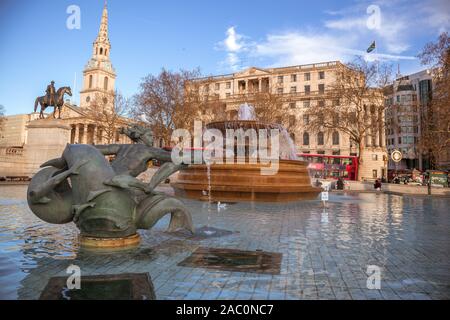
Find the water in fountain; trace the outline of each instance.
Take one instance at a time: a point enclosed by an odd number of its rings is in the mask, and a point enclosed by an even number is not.
[[[216,231],[210,228],[211,210],[212,199],[211,192],[211,159],[207,158],[209,159],[205,159],[205,161],[207,169],[207,173],[208,191],[207,189],[208,197],[208,204],[207,208],[208,214],[207,227],[204,231],[205,234],[209,236],[210,235],[214,234]]]
[[[245,103],[239,106],[238,116],[238,120],[256,120],[256,117],[254,107],[248,104],[249,103]]]
[[[279,141],[279,145],[280,159],[294,160],[298,160],[296,153],[296,148],[294,143],[287,130],[280,124],[276,124],[269,127],[276,129],[280,130]],[[245,103],[239,106],[238,116],[238,120],[245,121],[253,120],[257,120],[255,111],[254,107],[248,104],[249,103]]]

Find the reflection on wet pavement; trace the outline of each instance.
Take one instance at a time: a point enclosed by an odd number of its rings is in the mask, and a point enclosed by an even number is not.
[[[330,194],[330,201],[325,209],[320,201],[309,201],[285,204],[240,203],[230,204],[225,209],[218,211],[213,210],[209,219],[203,202],[183,200],[190,209],[196,228],[207,225],[220,230],[227,230],[233,233],[218,237],[195,237],[165,232],[169,218],[162,219],[152,230],[141,232],[142,242],[137,249],[115,252],[92,252],[80,249],[77,243],[78,232],[73,224],[51,225],[39,220],[28,209],[25,198],[26,186],[0,186],[0,299],[38,299],[51,277],[67,277],[66,268],[72,264],[80,267],[82,276],[133,273],[147,273],[151,276],[158,299],[444,299],[450,298],[450,221],[449,216],[450,198],[415,197],[368,193],[340,195]],[[232,249],[250,251],[259,250],[282,254],[279,275],[185,267],[177,265],[201,247]],[[381,270],[381,290],[367,290],[367,265],[378,265]]]
[[[280,274],[280,266],[282,255],[279,253],[264,252],[259,250],[255,251],[248,251],[232,249],[216,248],[208,248],[200,247],[192,253],[193,254],[178,264],[179,266],[192,267],[201,267],[226,271],[251,272],[259,273],[276,274]]]
[[[85,276],[80,279],[80,286],[79,290],[68,289],[66,277],[52,277],[43,291],[40,297],[41,300],[155,300],[155,295],[151,279],[147,273],[139,274],[102,275],[96,276]]]

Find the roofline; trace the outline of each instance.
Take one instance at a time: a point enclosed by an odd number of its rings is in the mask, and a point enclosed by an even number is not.
[[[217,75],[207,76],[196,78],[189,79],[192,81],[196,81],[211,80],[227,78],[233,78],[236,74],[249,69],[253,68],[258,69],[263,71],[272,72],[275,70],[282,70],[299,69],[297,70],[311,69],[324,67],[328,67],[336,65],[344,65],[338,60],[334,60],[336,61],[331,61],[299,65],[294,65],[282,67],[265,68],[259,67],[249,67],[240,71],[233,73]]]

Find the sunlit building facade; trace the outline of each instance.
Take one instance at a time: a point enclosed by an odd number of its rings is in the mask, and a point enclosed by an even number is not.
[[[305,112],[310,108],[319,108],[325,104],[339,107],[339,103],[327,93],[335,80],[335,72],[338,68],[344,66],[338,61],[327,62],[276,68],[259,68],[253,67],[231,74],[208,77],[194,80],[201,83],[200,92],[206,97],[221,102],[215,114],[226,114],[226,118],[230,120],[237,118],[239,106],[247,102],[251,104],[249,97],[252,93],[263,92],[269,92],[280,95],[288,113],[283,124],[288,130],[294,142],[297,154],[310,154],[342,156],[358,156],[358,146],[352,142],[348,134],[336,130],[329,135],[322,132],[310,132],[304,128],[309,119]],[[365,142],[365,152],[362,157],[364,165],[360,167],[360,178],[370,180],[387,176],[387,156],[385,151],[384,120],[381,125],[378,131],[374,133],[374,139],[367,138]],[[212,120],[204,116],[204,121]]]

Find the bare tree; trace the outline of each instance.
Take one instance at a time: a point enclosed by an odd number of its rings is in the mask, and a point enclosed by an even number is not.
[[[370,63],[361,58],[357,58],[354,62],[344,65],[340,65],[335,72],[333,82],[327,89],[324,96],[325,102],[323,106],[317,107],[310,107],[305,113],[309,120],[306,126],[306,130],[316,133],[321,132],[327,135],[331,135],[335,132],[343,133],[349,136],[351,141],[358,149],[358,162],[362,163],[361,155],[366,146],[366,141],[371,143],[371,145],[379,145],[378,141],[375,141],[377,134],[383,130],[384,99],[383,88],[389,83],[391,76],[391,67],[387,65],[378,63]]]
[[[421,120],[421,135],[419,141],[419,149],[430,158],[430,164],[432,168],[439,168],[450,147],[450,39],[448,33],[444,32],[439,37],[436,42],[431,42],[427,44],[419,55],[422,64],[432,67],[432,75],[433,89],[428,104],[422,109]]]
[[[244,100],[249,103],[254,107],[255,113],[256,118],[260,121],[270,123],[278,123],[287,124],[288,117],[286,104],[285,99],[282,94],[275,93],[270,87],[265,90],[252,93],[249,93],[244,96]]]
[[[96,93],[89,107],[86,111],[86,117],[98,127],[99,137],[106,142],[111,143],[115,141],[118,130],[129,122],[124,117],[127,113],[129,109],[129,99],[125,98],[120,92],[116,91],[113,95],[105,93]]]
[[[178,72],[173,72],[163,69],[158,76],[150,75],[146,76],[140,86],[140,91],[134,98],[134,104],[132,114],[133,118],[139,121],[143,121],[152,131],[155,137],[164,139],[165,143],[170,142],[172,133],[175,129],[181,128],[192,129],[193,121],[197,118],[202,102],[201,93],[199,89],[199,83],[190,80],[199,77],[200,73],[198,69],[191,71],[181,70]]]
[[[4,116],[5,110],[4,106],[2,105],[0,105],[0,134],[3,130],[3,128],[5,121],[6,123],[6,117]]]

